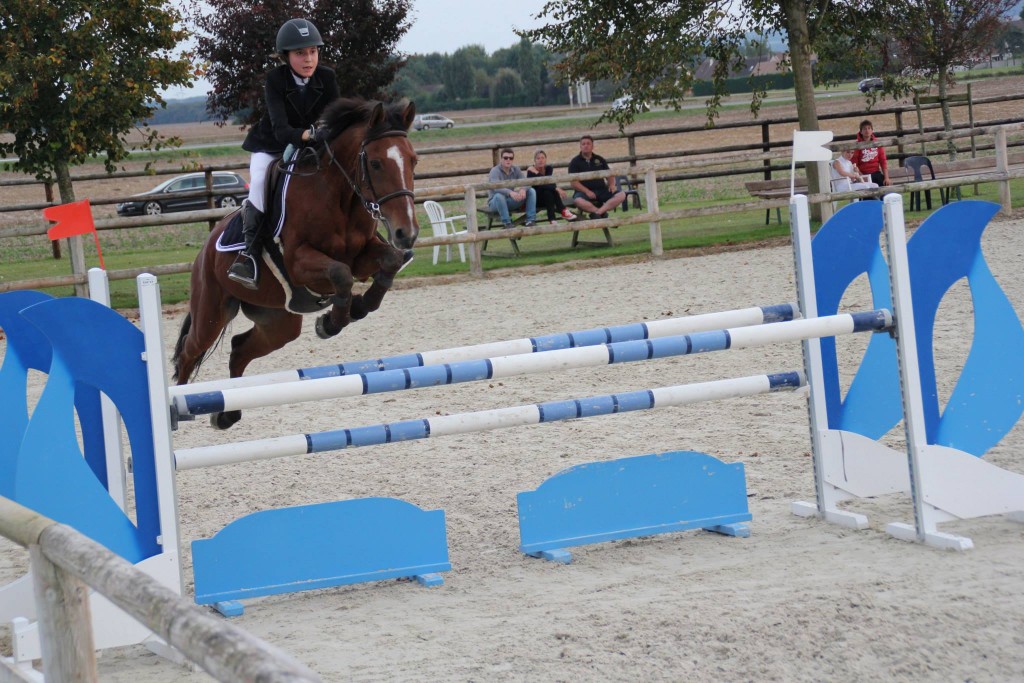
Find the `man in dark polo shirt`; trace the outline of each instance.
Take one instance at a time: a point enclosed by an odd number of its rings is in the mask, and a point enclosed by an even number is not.
[[[608,212],[613,210],[625,200],[626,194],[622,191],[617,190],[615,176],[610,174],[607,178],[597,178],[586,180],[574,180],[570,183],[574,189],[574,204],[582,210],[589,213],[591,219],[608,218]],[[580,154],[573,158],[568,167],[569,173],[579,173],[610,169],[604,158],[593,153],[594,141],[590,135],[584,135],[580,140]]]

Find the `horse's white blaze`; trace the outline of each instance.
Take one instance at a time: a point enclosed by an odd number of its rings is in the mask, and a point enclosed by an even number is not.
[[[395,162],[398,167],[399,175],[404,179],[404,168],[405,160],[401,153],[400,149],[397,145],[393,145],[387,149],[387,157]],[[407,217],[411,224],[414,218],[412,201],[407,204]],[[410,188],[402,188],[405,189],[412,189]]]

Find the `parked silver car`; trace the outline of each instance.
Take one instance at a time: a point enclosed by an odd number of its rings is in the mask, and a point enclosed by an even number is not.
[[[440,114],[425,114],[414,117],[413,128],[418,131],[423,130],[446,128],[449,129],[454,126],[454,121]]]

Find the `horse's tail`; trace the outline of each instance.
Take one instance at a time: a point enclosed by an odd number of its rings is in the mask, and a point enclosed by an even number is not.
[[[173,353],[172,360],[174,371],[172,375],[172,381],[178,382],[180,373],[180,359],[183,349],[185,340],[190,330],[192,321],[191,313],[187,313],[183,321],[175,345]],[[196,364],[195,368],[191,374],[193,377],[203,359],[201,359]],[[185,379],[187,381],[191,380],[191,376]]]

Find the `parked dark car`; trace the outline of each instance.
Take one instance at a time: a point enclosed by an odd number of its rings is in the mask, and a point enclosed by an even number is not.
[[[871,78],[866,78],[859,82],[858,87],[861,92],[866,94],[872,91],[883,90],[883,78],[873,77]]]
[[[206,187],[205,173],[194,173],[175,177],[161,183],[153,189],[139,195],[126,202],[117,204],[115,208],[118,214],[123,216],[140,215],[159,215],[166,212],[201,210],[207,208],[207,198],[205,194],[194,194],[204,191]],[[215,190],[231,190],[231,194],[215,195],[214,206],[228,208],[238,206],[248,195],[249,184],[238,173],[217,171],[212,174],[213,186]],[[193,193],[194,196],[179,196],[183,193]]]

